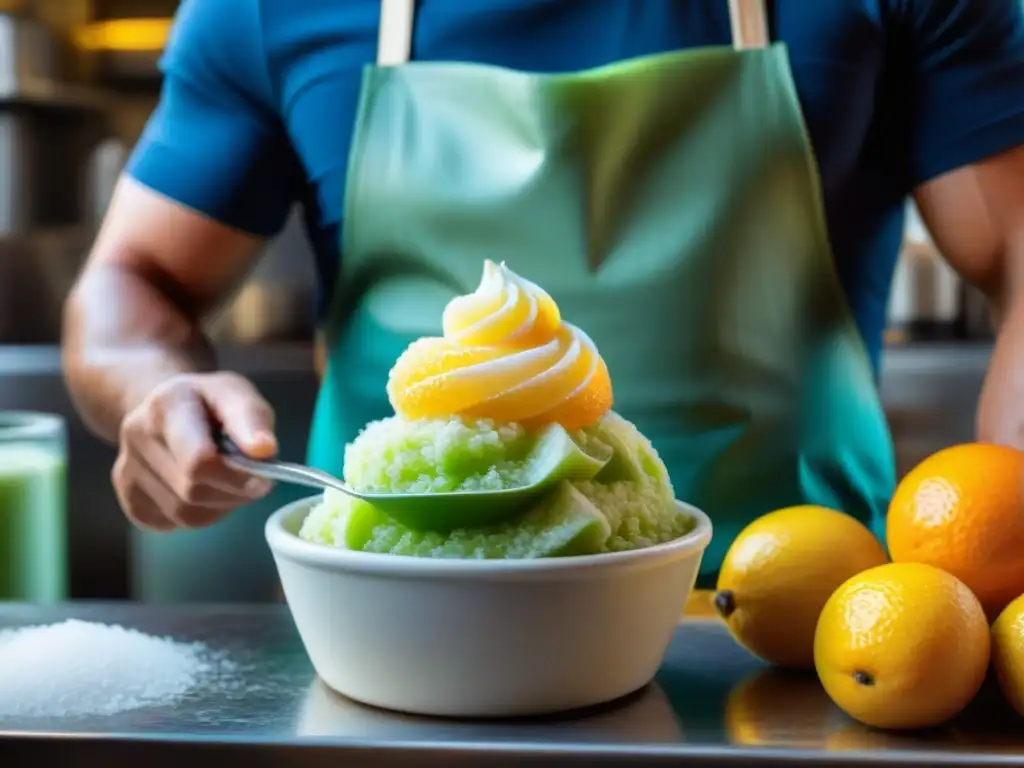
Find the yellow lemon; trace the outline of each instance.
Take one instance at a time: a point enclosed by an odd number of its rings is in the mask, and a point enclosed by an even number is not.
[[[965,583],[937,568],[925,564],[903,563],[880,566],[854,576],[839,587],[826,604],[818,622],[814,646],[816,670],[827,693],[839,707],[864,724],[880,728],[923,728],[941,725],[960,712],[975,697],[985,677],[990,659],[989,627],[981,604]]]
[[[813,639],[819,613],[834,590],[848,578],[861,571],[888,562],[885,550],[867,528],[851,517],[835,510],[814,506],[799,506],[775,511],[757,519],[739,534],[724,558],[714,599],[715,606],[738,642],[765,661],[781,666],[810,669],[813,665]]]
[[[1010,705],[1020,714],[1024,716],[1024,595],[1009,604],[992,626],[992,653],[995,669],[1000,686]]]

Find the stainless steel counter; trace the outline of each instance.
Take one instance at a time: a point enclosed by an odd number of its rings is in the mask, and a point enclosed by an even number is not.
[[[699,619],[682,623],[654,684],[626,700],[572,716],[504,722],[458,722],[396,715],[360,706],[329,692],[316,679],[284,606],[234,607],[158,607],[127,604],[91,604],[58,608],[0,607],[0,627],[44,623],[70,617],[121,624],[149,632],[204,642],[236,663],[231,677],[194,691],[174,707],[156,708],[95,720],[0,721],[0,755],[5,767],[54,763],[58,765],[163,768],[223,766],[228,759],[245,759],[250,767],[422,766],[499,766],[778,765],[833,763],[846,766],[931,765],[1020,765],[1024,757],[1024,720],[1015,717],[991,688],[955,724],[934,733],[893,735],[872,731],[852,722],[830,703],[813,676],[787,674],[764,667],[731,641],[721,623]]]

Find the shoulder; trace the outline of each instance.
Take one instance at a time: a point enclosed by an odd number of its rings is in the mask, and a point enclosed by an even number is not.
[[[1024,27],[1024,4],[1019,0],[886,0],[906,64],[906,105],[911,117],[909,156],[915,184],[1024,144]]]
[[[830,53],[833,57],[853,54],[865,41],[877,45],[883,43],[887,17],[884,6],[887,0],[844,0],[840,2],[809,3],[804,0],[764,0],[768,5],[775,28],[773,32],[796,52],[804,50]]]
[[[181,81],[206,87],[213,86],[245,96],[269,106],[272,102],[264,37],[264,0],[183,0],[178,9],[161,63],[164,73]]]
[[[954,44],[965,37],[990,36],[993,41],[1000,42],[1009,34],[1021,34],[1024,29],[1024,4],[1017,0],[875,0],[880,3],[885,16],[890,22],[917,39],[939,43]]]
[[[180,57],[193,55],[205,58],[230,58],[238,55],[240,51],[258,49],[262,34],[263,0],[183,0],[176,12],[167,47],[170,57],[168,61],[172,64]]]

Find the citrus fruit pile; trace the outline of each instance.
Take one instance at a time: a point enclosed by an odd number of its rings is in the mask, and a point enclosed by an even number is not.
[[[1024,453],[1007,447],[973,443],[946,448],[924,460],[902,479],[890,503],[886,524],[887,553],[874,535],[858,521],[838,511],[812,505],[773,511],[750,524],[734,541],[723,563],[713,604],[738,642],[763,660],[783,668],[814,668],[824,691],[846,714],[871,727],[898,729],[938,727],[958,714],[977,695],[991,665],[1009,704],[1024,716]]]

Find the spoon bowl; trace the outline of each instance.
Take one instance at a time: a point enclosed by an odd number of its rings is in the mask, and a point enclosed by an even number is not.
[[[215,435],[218,449],[231,465],[254,476],[324,490],[334,490],[369,504],[412,530],[446,533],[456,529],[496,525],[514,518],[537,501],[556,485],[566,480],[584,480],[594,478],[612,458],[611,453],[598,455],[584,451],[564,428],[554,423],[543,430],[526,461],[526,483],[512,488],[436,492],[384,493],[359,490],[331,474],[309,466],[273,459],[265,460],[250,458],[224,434]]]

